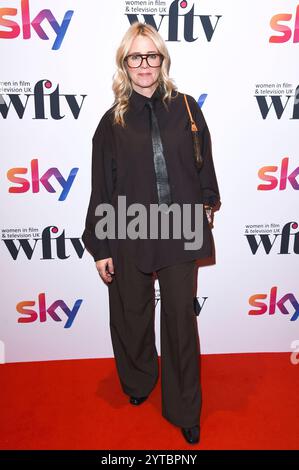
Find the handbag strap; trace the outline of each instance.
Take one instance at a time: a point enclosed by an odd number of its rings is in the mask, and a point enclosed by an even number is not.
[[[188,102],[186,95],[184,93],[184,97],[188,113],[190,118],[191,124],[191,128],[192,132],[197,131],[198,131],[198,129],[194,120],[193,119]]]

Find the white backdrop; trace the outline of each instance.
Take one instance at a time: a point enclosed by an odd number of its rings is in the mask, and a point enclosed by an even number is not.
[[[299,338],[298,254],[299,250],[298,219],[298,123],[299,115],[298,84],[299,7],[296,21],[297,0],[270,1],[205,0],[188,2],[166,1],[129,2],[125,0],[102,1],[0,0],[0,37],[1,59],[0,88],[1,164],[1,309],[0,358],[2,362],[32,361],[62,359],[112,357],[108,313],[108,289],[99,278],[92,258],[83,248],[81,239],[90,192],[91,138],[101,117],[114,101],[111,87],[115,64],[115,53],[123,35],[130,25],[129,13],[141,21],[153,21],[166,41],[172,60],[170,74],[181,92],[190,93],[201,105],[212,136],[214,161],[222,200],[221,210],[215,214],[216,264],[199,268],[197,296],[203,307],[198,319],[202,354],[260,351],[291,351],[293,341]],[[159,302],[156,308],[156,341],[160,352],[159,319]],[[151,17],[143,17],[144,8],[156,8]],[[157,298],[160,286],[156,280]],[[177,23],[177,37],[173,34]]]

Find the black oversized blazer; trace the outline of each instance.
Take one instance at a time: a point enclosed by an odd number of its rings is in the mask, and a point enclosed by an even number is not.
[[[101,118],[93,136],[92,143],[91,193],[82,238],[85,246],[92,255],[95,261],[112,257],[116,266],[119,242],[118,238],[108,237],[102,241],[95,236],[95,227],[99,217],[95,216],[95,207],[101,203],[111,203],[117,212],[117,197],[121,195],[126,196],[127,205],[138,202],[148,207],[150,203],[157,203],[157,192],[153,159],[153,151],[149,121],[148,110],[145,104],[148,98],[134,90],[129,99],[129,108],[125,115],[126,127],[113,123],[113,112],[115,105],[108,109]],[[190,121],[182,92],[172,90],[170,103],[164,104],[162,90],[158,86],[151,98],[158,121],[173,199],[178,205],[201,203],[212,205],[217,210],[220,206],[220,194],[213,161],[211,136],[203,113],[193,96],[186,94],[191,112],[199,130],[201,148],[204,162],[199,172],[195,166]],[[199,250],[184,250],[183,245],[184,240],[128,240],[128,245],[136,259],[138,266],[146,272],[154,271],[163,266],[192,259],[204,258],[212,255],[212,232],[204,213],[203,228],[203,244]]]

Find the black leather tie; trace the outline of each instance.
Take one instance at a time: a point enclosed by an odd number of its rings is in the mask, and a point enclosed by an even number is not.
[[[160,134],[157,118],[154,111],[153,107],[153,103],[151,101],[147,101],[146,104],[149,109],[150,113],[150,122],[152,141],[154,160],[154,166],[156,175],[156,179],[158,196],[158,200],[159,204],[165,203],[166,204],[171,204],[172,202],[171,193],[169,184],[168,175],[166,164],[163,151],[163,147]]]

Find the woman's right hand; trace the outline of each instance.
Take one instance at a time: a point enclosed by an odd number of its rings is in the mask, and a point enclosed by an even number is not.
[[[105,283],[111,283],[113,279],[114,271],[113,261],[111,257],[109,258],[103,259],[96,261],[96,267],[100,276]]]

